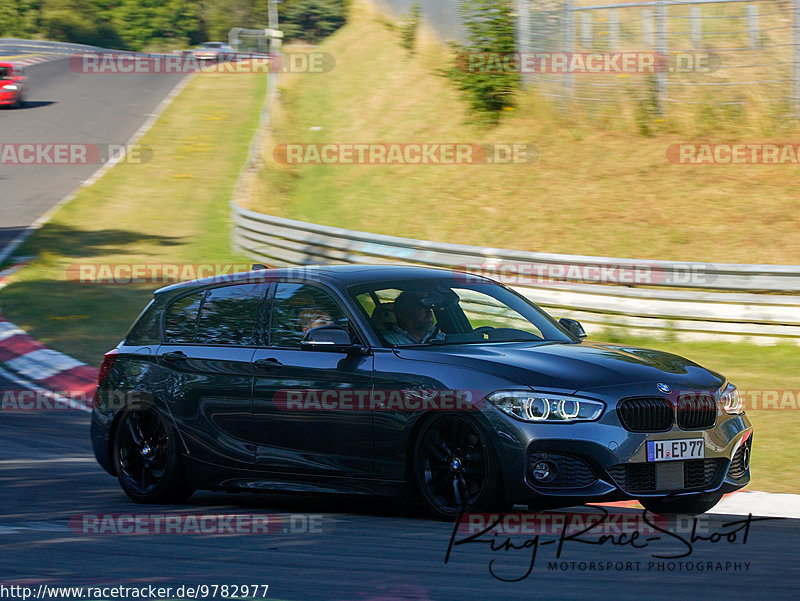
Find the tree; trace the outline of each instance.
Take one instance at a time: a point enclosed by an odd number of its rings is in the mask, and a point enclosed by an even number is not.
[[[279,5],[280,28],[284,31],[285,40],[299,39],[315,43],[333,33],[345,23],[349,3],[344,0],[289,0]]]
[[[486,121],[493,123],[497,121],[501,110],[514,105],[514,97],[520,86],[519,74],[505,69],[472,69],[470,57],[478,55],[487,56],[507,56],[516,52],[515,23],[511,3],[507,0],[463,0],[464,25],[468,33],[468,40],[466,44],[453,44],[453,48],[458,54],[457,64],[446,72],[466,95],[471,105]]]

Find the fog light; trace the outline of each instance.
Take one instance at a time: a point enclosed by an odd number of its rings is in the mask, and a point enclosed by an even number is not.
[[[557,476],[557,468],[553,463],[546,461],[539,461],[533,466],[532,473],[534,479],[538,482],[550,482]]]

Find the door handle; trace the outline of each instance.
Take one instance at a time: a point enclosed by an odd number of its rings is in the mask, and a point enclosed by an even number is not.
[[[266,358],[262,359],[258,359],[253,362],[256,367],[263,369],[277,369],[282,367],[283,365],[278,359],[274,358]]]
[[[162,355],[162,358],[167,361],[180,361],[184,360],[188,358],[186,354],[181,351],[174,351],[170,352],[167,352]]]

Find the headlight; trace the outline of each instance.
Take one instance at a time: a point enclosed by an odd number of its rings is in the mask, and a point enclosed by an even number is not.
[[[2,85],[2,89],[7,90],[13,90],[11,91],[17,90],[19,89],[17,85],[15,84],[7,84],[3,86]]]
[[[505,413],[517,419],[528,422],[567,422],[590,421],[598,419],[604,410],[604,403],[570,396],[545,394],[523,391],[498,391],[486,397],[492,404]]]
[[[740,394],[737,388],[731,383],[729,381],[720,394],[719,399],[720,404],[724,411],[729,414],[739,414],[743,413],[743,402]]]

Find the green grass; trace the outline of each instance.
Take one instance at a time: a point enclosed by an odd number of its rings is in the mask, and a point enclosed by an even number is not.
[[[126,163],[116,166],[91,187],[82,190],[16,252],[17,256],[34,256],[32,263],[14,275],[10,284],[0,292],[0,308],[7,318],[26,329],[35,339],[93,365],[98,365],[103,353],[116,345],[159,284],[125,285],[82,284],[67,280],[67,267],[78,264],[183,264],[248,263],[247,259],[233,254],[230,244],[230,216],[229,203],[238,173],[246,159],[249,142],[256,127],[267,86],[264,75],[203,73],[195,76],[139,143],[153,147],[153,160],[143,164]]]
[[[601,131],[548,112],[539,105],[524,106],[498,128],[489,132],[468,125],[465,106],[446,80],[432,75],[443,55],[429,40],[413,58],[408,58],[391,32],[375,22],[373,13],[356,13],[356,20],[331,39],[323,50],[334,53],[338,65],[330,75],[297,75],[284,86],[284,102],[264,156],[271,156],[270,143],[324,141],[535,141],[544,153],[540,163],[525,167],[344,167],[285,169],[272,163],[259,175],[260,209],[275,214],[369,231],[487,245],[592,254],[757,261],[797,262],[799,222],[793,203],[798,189],[786,172],[759,168],[744,174],[713,169],[700,171],[663,164],[664,140],[643,139],[627,133]],[[155,149],[152,163],[120,165],[61,209],[47,225],[32,236],[16,254],[36,256],[0,293],[2,312],[46,344],[96,366],[103,352],[117,343],[157,285],[102,286],[67,282],[66,268],[77,263],[247,263],[231,253],[228,200],[256,123],[266,84],[261,76],[204,74],[195,78],[141,141]],[[743,389],[800,389],[798,347],[624,339],[614,336],[614,341],[653,347],[683,355],[725,375]],[[748,413],[756,428],[751,489],[800,493],[800,470],[794,456],[800,440],[800,418],[795,410],[762,410]]]
[[[640,136],[635,115],[623,112],[591,117],[579,111],[562,113],[532,91],[524,95],[515,111],[506,111],[499,126],[488,129],[471,123],[466,103],[449,80],[436,74],[452,60],[442,46],[423,34],[413,57],[402,48],[399,32],[386,26],[386,18],[362,3],[354,3],[352,20],[319,48],[333,55],[337,64],[330,73],[282,75],[280,110],[273,116],[273,135],[264,144],[265,162],[250,207],[271,214],[359,230],[440,241],[538,251],[651,259],[800,264],[800,212],[796,211],[798,190],[797,165],[680,165],[670,163],[665,155],[669,144],[685,142],[785,141],[797,136],[794,130],[764,133],[757,118],[736,122],[705,114],[694,119],[695,105],[672,109],[672,116],[662,124],[653,124],[655,136]],[[401,143],[405,142],[528,143],[537,146],[540,158],[532,164],[439,166],[433,165],[281,165],[272,158],[277,143]]]
[[[769,347],[718,342],[669,342],[637,338],[606,335],[589,336],[593,340],[604,340],[665,350],[688,358],[709,369],[721,373],[742,390],[793,390],[796,403],[800,394],[800,350],[796,345],[784,344]],[[746,412],[754,427],[754,446],[752,456],[752,479],[749,489],[776,492],[800,493],[800,468],[796,459],[796,450],[800,441],[800,409],[762,409]]]

